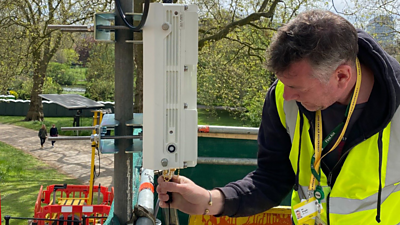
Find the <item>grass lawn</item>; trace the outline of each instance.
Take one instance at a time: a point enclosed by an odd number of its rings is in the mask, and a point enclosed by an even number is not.
[[[41,184],[44,188],[47,186],[53,184],[61,184],[65,183],[70,184],[80,184],[78,181],[60,173],[56,170],[32,156],[1,142],[0,143],[0,184],[1,206],[1,212],[2,220],[5,215],[9,215],[13,217],[33,217],[34,206]],[[20,220],[10,220],[10,225],[26,225],[28,221]]]
[[[207,110],[203,109],[198,109],[198,124],[201,125],[209,125],[230,126],[248,126],[245,121],[237,117],[230,115],[228,111],[222,110],[215,110],[215,113],[208,112]]]

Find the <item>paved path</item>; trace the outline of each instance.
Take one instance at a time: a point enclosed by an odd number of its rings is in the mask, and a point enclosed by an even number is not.
[[[68,141],[57,141],[54,148],[51,147],[51,141],[46,140],[43,150],[40,147],[40,140],[38,136],[38,131],[12,125],[0,123],[0,141],[22,150],[27,153],[39,159],[57,169],[61,172],[71,177],[78,179],[84,184],[89,184],[90,176],[91,144],[90,140]],[[100,154],[100,176],[95,179],[95,185],[101,184],[102,186],[111,187],[113,182],[114,155],[108,155]],[[98,173],[98,157],[96,155],[95,166]]]

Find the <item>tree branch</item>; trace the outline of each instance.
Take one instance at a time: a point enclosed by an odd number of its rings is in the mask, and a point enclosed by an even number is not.
[[[247,25],[252,22],[255,21],[259,20],[261,17],[270,18],[274,15],[275,9],[277,5],[281,0],[275,0],[271,6],[268,12],[258,12],[250,14],[250,15],[243,19],[236,21],[233,22],[227,25],[217,33],[213,35],[206,37],[198,41],[198,47],[199,51],[203,48],[206,43],[210,41],[216,41],[221,40],[221,39],[226,37],[231,31],[237,27]]]
[[[262,4],[259,9],[258,12],[263,12],[268,4],[269,2],[269,0],[264,0],[262,3]]]

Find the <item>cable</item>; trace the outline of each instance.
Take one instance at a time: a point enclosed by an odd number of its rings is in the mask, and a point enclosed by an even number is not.
[[[96,165],[94,168],[94,173],[95,177],[99,177],[100,175],[100,168],[101,170],[100,165],[100,152],[98,148],[99,147],[94,148],[97,150],[99,165],[98,163],[99,169],[99,170],[97,174],[96,173]]]
[[[145,0],[145,4],[143,12],[142,17],[138,26],[135,27],[130,24],[126,19],[126,17],[123,11],[122,12],[122,8],[120,0],[115,0],[116,4],[116,7],[118,11],[120,16],[127,27],[129,28],[134,32],[140,32],[146,21],[149,9],[150,0]]]
[[[160,207],[159,205],[160,201],[158,197],[157,200],[157,202],[156,203],[154,213],[154,215],[156,218]]]

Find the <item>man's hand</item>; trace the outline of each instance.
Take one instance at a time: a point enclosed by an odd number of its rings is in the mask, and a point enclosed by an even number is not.
[[[218,214],[222,211],[223,207],[224,198],[222,194],[219,190],[211,190],[212,200],[212,205],[209,205],[210,197],[210,193],[205,189],[197,185],[189,179],[183,176],[178,176],[174,175],[170,182],[165,182],[161,175],[158,179],[158,184],[157,188],[158,196],[160,200],[160,207],[165,208],[169,207],[178,209],[183,212],[188,214],[195,215],[200,215],[205,214],[206,210],[210,210],[208,214],[213,215]],[[172,202],[168,204],[169,196],[167,192],[172,193]]]

